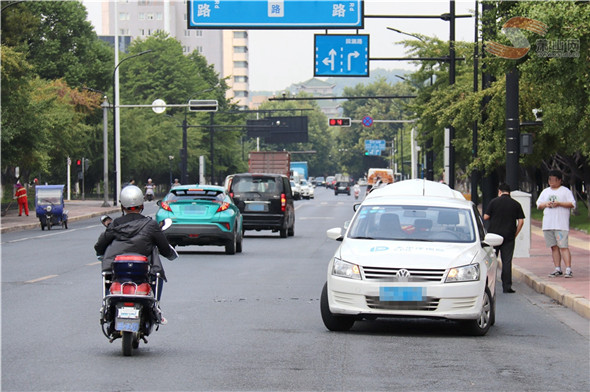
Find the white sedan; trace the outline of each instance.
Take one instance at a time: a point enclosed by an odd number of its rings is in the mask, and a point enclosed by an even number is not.
[[[301,187],[297,181],[291,180],[290,183],[292,191],[293,198],[296,200],[300,200],[301,198]]]
[[[300,188],[301,197],[305,199],[313,199],[314,197],[314,189],[312,185],[306,180],[302,179],[299,184]]]
[[[502,237],[494,234],[486,234],[481,217],[476,207],[458,192],[443,184],[422,180],[409,180],[388,185],[374,191],[359,205],[353,218],[345,232],[340,227],[328,230],[328,237],[343,242],[329,262],[326,281],[321,296],[321,314],[325,326],[331,331],[345,331],[350,329],[357,320],[402,316],[452,319],[461,321],[472,335],[485,335],[495,320],[495,289],[497,261],[493,247],[502,244]]]

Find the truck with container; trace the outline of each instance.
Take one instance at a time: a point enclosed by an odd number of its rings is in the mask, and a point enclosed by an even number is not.
[[[394,173],[393,169],[381,168],[369,168],[367,176],[367,193],[371,192],[375,188],[385,185],[389,184],[394,183]]]
[[[264,173],[281,174],[290,177],[290,172],[291,164],[290,153],[287,151],[254,151],[249,153],[249,173]]]
[[[290,167],[291,172],[291,176],[294,178],[303,179],[308,179],[308,163],[305,161],[300,161],[296,162],[291,162]]]

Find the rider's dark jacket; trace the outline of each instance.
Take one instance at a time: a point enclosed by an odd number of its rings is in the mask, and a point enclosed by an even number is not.
[[[102,272],[111,272],[111,267],[116,255],[127,253],[135,253],[147,256],[151,259],[151,274],[160,273],[162,278],[166,280],[164,270],[160,259],[154,250],[157,249],[161,255],[171,260],[176,258],[177,254],[171,246],[156,221],[137,213],[131,213],[114,219],[104,232],[100,236],[94,247],[97,255],[103,256],[102,267]],[[153,252],[155,257],[151,256]]]

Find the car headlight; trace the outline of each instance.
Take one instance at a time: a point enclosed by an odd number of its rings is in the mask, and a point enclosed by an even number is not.
[[[45,208],[46,212],[51,212],[52,210],[52,206],[46,206]]]
[[[357,265],[346,262],[338,258],[334,258],[333,268],[332,271],[332,275],[342,277],[361,280],[360,269],[358,265]]]
[[[451,268],[449,272],[445,281],[447,283],[456,282],[477,281],[480,277],[480,273],[479,264],[472,264],[468,265],[459,267]]]

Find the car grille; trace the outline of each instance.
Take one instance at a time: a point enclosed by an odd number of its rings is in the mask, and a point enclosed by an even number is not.
[[[445,274],[445,269],[417,269],[407,268],[403,269],[409,273],[408,277],[400,278],[398,273],[402,268],[367,267],[362,267],[364,274],[364,278],[369,281],[382,281],[397,282],[401,281],[406,282],[421,282],[425,281],[436,282],[440,282]]]
[[[378,296],[366,296],[365,298],[368,307],[372,309],[381,310],[401,310],[424,311],[436,311],[439,303],[439,298],[428,298],[424,301],[381,301]]]

